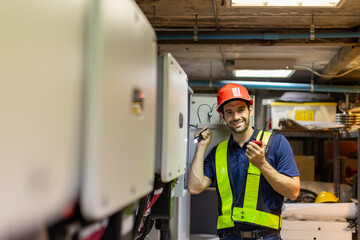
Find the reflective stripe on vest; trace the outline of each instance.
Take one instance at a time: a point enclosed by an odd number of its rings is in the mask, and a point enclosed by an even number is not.
[[[230,228],[234,226],[234,222],[242,222],[254,224],[269,228],[278,229],[281,227],[281,216],[266,212],[257,210],[258,197],[259,191],[261,171],[250,162],[249,165],[245,186],[244,203],[242,208],[238,207],[231,208],[234,201],[229,178],[227,157],[228,139],[218,145],[215,156],[216,173],[218,189],[221,200],[221,206],[222,214],[218,218],[217,229]],[[265,132],[262,141],[266,146],[270,138],[271,134],[270,132]],[[262,131],[259,131],[256,139],[259,140]]]
[[[229,179],[228,175],[227,152],[228,140],[220,143],[217,148],[215,156],[215,165],[216,171],[217,185],[222,187],[218,187],[218,191],[220,196],[222,208],[221,207],[222,213],[218,218],[217,229],[229,228],[234,226],[234,223],[231,217],[232,208],[233,200],[233,196]]]

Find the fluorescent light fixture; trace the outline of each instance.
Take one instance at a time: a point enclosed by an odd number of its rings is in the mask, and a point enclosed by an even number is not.
[[[339,3],[342,0],[230,0],[231,2],[230,6],[237,7],[269,7],[337,7]]]
[[[234,69],[256,69],[254,70],[263,69],[293,69],[294,67],[295,59],[291,59],[265,58],[243,58],[241,59],[234,59]]]
[[[235,69],[234,72],[235,77],[244,78],[288,78],[296,71],[294,70],[286,70],[282,69],[274,70],[267,70],[269,69],[263,70],[259,70],[239,69]]]

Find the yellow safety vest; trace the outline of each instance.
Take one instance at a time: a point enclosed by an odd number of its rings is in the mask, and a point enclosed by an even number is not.
[[[215,161],[217,185],[221,203],[221,211],[222,215],[218,215],[217,230],[235,227],[234,222],[250,224],[264,228],[277,229],[281,229],[281,213],[276,213],[268,209],[261,198],[259,198],[259,189],[261,192],[260,179],[261,173],[259,169],[250,163],[249,162],[245,186],[243,193],[236,202],[234,201],[232,189],[236,189],[231,184],[229,179],[230,169],[228,169],[228,139],[218,145],[215,155]],[[262,142],[267,146],[272,133],[268,132],[264,132]],[[256,139],[259,140],[262,131],[259,131]]]

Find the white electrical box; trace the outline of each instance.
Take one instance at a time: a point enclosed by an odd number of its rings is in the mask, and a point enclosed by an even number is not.
[[[168,53],[158,57],[158,87],[157,112],[158,116],[157,121],[157,130],[156,167],[156,171],[161,177],[162,182],[168,182],[177,178],[185,173],[186,167],[188,124],[188,80],[186,74],[171,54]]]
[[[1,116],[0,125],[0,190],[1,194],[0,203],[0,239],[6,239],[13,233],[20,235],[33,230],[41,225],[50,224],[60,219],[62,211],[76,200],[78,189],[81,105],[81,99],[83,75],[83,64],[84,21],[86,1],[82,0],[45,1],[41,0],[26,1],[18,0],[1,0],[0,5],[0,112]]]
[[[85,154],[80,204],[83,215],[89,219],[99,219],[110,215],[152,191],[154,178],[155,152],[156,90],[157,77],[156,72],[156,38],[154,30],[135,2],[131,0],[116,1],[112,0],[98,0],[93,2],[89,25],[89,58],[88,73],[89,81],[87,85],[86,113]]]

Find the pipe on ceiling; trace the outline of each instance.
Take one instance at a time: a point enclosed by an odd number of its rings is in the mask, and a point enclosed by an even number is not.
[[[216,34],[212,35],[208,34],[200,35],[199,33],[198,38],[200,40],[270,40],[293,39],[310,39],[310,34],[242,34],[235,35],[233,34],[229,35],[221,34],[222,35]],[[315,39],[318,38],[360,38],[360,32],[350,32],[348,33],[319,33],[315,34]],[[184,34],[182,35],[158,35],[156,40],[193,40],[193,34]]]
[[[360,93],[360,86],[331,85],[321,85],[301,83],[276,82],[252,81],[238,81],[224,80],[222,81],[212,81],[210,84],[210,81],[189,81],[189,86],[200,87],[221,87],[228,83],[233,83],[242,85],[247,88],[252,89],[274,90],[293,91],[300,91],[311,92],[313,89],[313,92],[327,92],[356,93]]]

